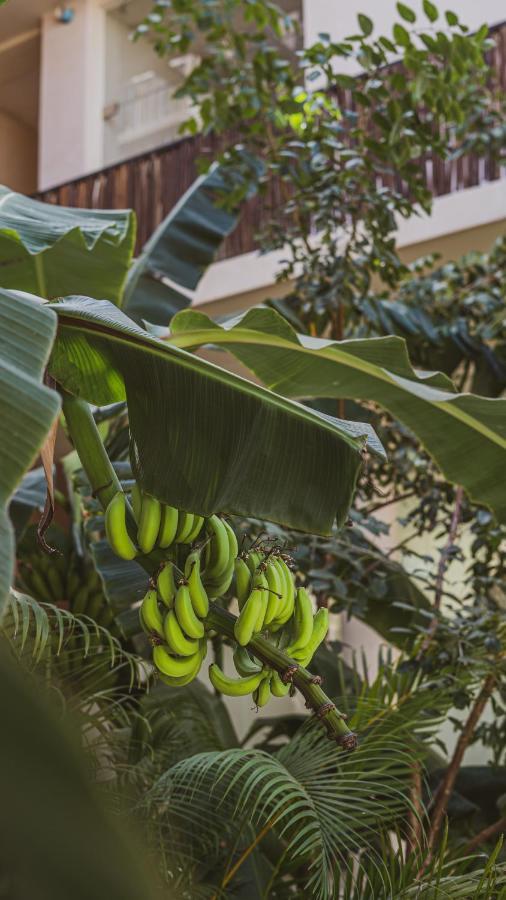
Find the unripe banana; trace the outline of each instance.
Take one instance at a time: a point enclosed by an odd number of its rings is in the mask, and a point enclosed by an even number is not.
[[[49,561],[54,563],[47,568],[46,576],[46,580],[53,596],[54,601],[59,602],[63,600],[65,596],[65,590],[63,580],[61,575],[53,561]]]
[[[240,613],[234,625],[234,635],[237,643],[243,646],[247,645],[252,638],[259,615],[263,608],[263,591],[259,588],[253,588]]]
[[[185,584],[181,584],[178,589],[175,600],[175,612],[179,623],[182,629],[188,637],[198,639],[204,636],[204,625],[195,613],[192,603],[188,586]]]
[[[108,602],[104,602],[103,606],[99,614],[96,619],[97,623],[102,627],[106,628],[110,626],[114,619],[114,612],[112,608]]]
[[[204,522],[204,517],[196,515],[194,515],[194,523],[193,527],[191,531],[187,536],[185,542],[190,544],[194,542],[200,533]]]
[[[187,639],[182,630],[175,614],[174,610],[169,610],[164,619],[164,633],[166,641],[171,651],[181,656],[192,656],[199,651],[199,641]]]
[[[246,677],[250,675],[259,674],[262,670],[262,666],[252,660],[248,652],[245,647],[237,646],[234,652],[233,657],[234,664],[237,672],[241,677]]]
[[[78,590],[73,597],[72,612],[77,615],[85,613],[87,607],[89,595],[88,585],[84,583]]]
[[[262,680],[256,690],[253,694],[253,698],[256,705],[258,708],[265,706],[269,701],[271,697],[271,670],[266,670],[267,674]]]
[[[206,567],[204,573],[204,581],[206,584],[209,579],[218,579],[225,571],[229,563],[229,557],[230,547],[228,533],[223,522],[217,515],[212,515],[207,522],[207,528],[210,533],[211,539],[206,549]]]
[[[236,594],[239,604],[239,608],[241,609],[247,599],[251,590],[251,574],[248,566],[243,558],[237,558],[234,563],[234,567]]]
[[[258,633],[262,631],[264,627],[265,616],[267,609],[269,599],[268,588],[268,583],[265,574],[262,572],[257,572],[253,577],[253,588],[258,588],[261,592],[261,603],[259,604],[257,620],[254,629],[254,633]]]
[[[135,520],[137,524],[139,523],[141,511],[142,501],[142,493],[138,484],[135,481],[131,490],[131,500],[133,515]]]
[[[232,557],[227,568],[219,578],[209,580],[206,585],[209,598],[211,599],[223,596],[228,590],[232,581],[234,573],[234,560]]]
[[[293,614],[295,597],[295,589],[293,576],[284,560],[278,560],[278,569],[281,573],[284,580],[284,601],[280,610],[273,621],[274,624],[279,625],[285,624]]]
[[[317,612],[313,620],[313,626],[311,638],[305,647],[294,651],[292,655],[295,660],[302,662],[304,666],[308,664],[312,658],[318,647],[326,637],[328,631],[329,619],[328,608],[322,607]]]
[[[225,695],[232,696],[245,696],[253,692],[258,687],[264,676],[263,672],[242,678],[231,678],[225,675],[217,664],[213,663],[209,668],[209,676],[211,683],[216,690]]]
[[[123,491],[118,491],[110,502],[106,510],[105,517],[105,528],[107,539],[113,551],[121,558],[127,560],[133,560],[137,554],[137,549],[130,537],[127,530],[126,521],[126,499]]]
[[[192,532],[195,522],[195,516],[189,512],[180,511],[179,514],[178,525],[175,537],[175,543],[186,543],[188,535]]]
[[[270,685],[271,691],[273,696],[280,698],[284,697],[289,692],[290,688],[290,683],[285,684],[282,680],[278,672],[274,671],[271,680]]]
[[[191,601],[196,614],[201,619],[206,617],[209,611],[209,601],[208,596],[202,582],[200,574],[200,567],[201,563],[199,553],[193,551],[187,558],[185,565],[185,577],[187,581],[190,594]]]
[[[254,575],[259,565],[263,562],[265,557],[263,553],[259,551],[250,551],[247,556],[246,561],[251,574]]]
[[[201,655],[198,650],[193,656],[181,657],[176,657],[170,654],[165,645],[156,645],[153,649],[153,661],[157,669],[165,675],[171,677],[179,678],[193,674],[193,678],[201,663]]]
[[[274,619],[281,609],[283,600],[283,585],[279,571],[272,561],[268,562],[266,570],[266,576],[269,592],[268,602],[264,622],[267,627]]]
[[[175,539],[178,523],[179,514],[177,509],[173,507],[164,504],[162,507],[160,528],[157,541],[159,547],[165,549],[171,546]]]
[[[140,550],[145,554],[149,554],[155,546],[159,533],[161,521],[161,504],[156,498],[143,492],[138,528],[137,540]]]
[[[157,579],[157,589],[160,596],[165,605],[170,609],[173,605],[177,589],[174,573],[174,564],[169,561],[161,570]]]
[[[237,538],[233,529],[231,525],[226,520],[222,520],[227,533],[229,544],[229,560],[237,558],[238,552],[238,545]]]
[[[189,672],[186,676],[178,677],[172,677],[164,674],[158,671],[158,678],[164,683],[172,687],[183,687],[190,683],[195,679],[199,672],[201,667],[201,661],[199,660],[194,669]]]
[[[101,610],[104,603],[104,597],[101,592],[92,594],[89,598],[86,610],[86,615],[90,617],[91,619],[96,620],[98,615]]]
[[[69,572],[67,582],[66,588],[67,596],[69,599],[73,597],[75,593],[79,590],[81,580],[77,571],[74,569]]]
[[[299,649],[304,649],[311,639],[313,632],[313,612],[311,599],[306,589],[301,586],[296,592],[293,620],[293,638],[286,650],[287,655],[291,656],[293,652]]]
[[[52,593],[46,580],[43,576],[37,569],[33,568],[29,575],[28,583],[34,591],[38,598],[48,603],[53,603],[54,599]]]
[[[156,590],[149,589],[144,597],[139,610],[140,623],[144,630],[150,635],[154,633],[160,637],[164,638],[163,620],[158,605],[158,598]]]

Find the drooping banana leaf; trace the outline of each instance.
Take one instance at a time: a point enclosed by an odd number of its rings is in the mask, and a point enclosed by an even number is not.
[[[41,383],[56,328],[56,317],[52,311],[32,298],[0,290],[0,415],[1,429],[0,452],[0,611],[11,582],[13,562],[13,531],[6,511],[11,495],[36,456],[59,409],[59,396]]]
[[[54,298],[77,292],[82,292],[118,303],[121,297],[135,242],[135,215],[130,211],[109,211],[68,208],[40,202],[0,186],[0,287],[24,291],[46,298]]]
[[[349,340],[338,342],[299,335],[275,310],[259,307],[220,326],[202,313],[190,310],[179,312],[171,324],[172,332],[171,345],[192,350],[207,344],[223,346],[243,363],[267,386],[281,395],[293,398],[333,397],[376,402],[401,421],[416,434],[449,481],[462,485],[473,501],[488,505],[502,522],[506,517],[506,399],[484,398],[470,394],[457,394],[450,379],[441,373],[425,373],[412,369],[404,340],[398,337]]]
[[[336,420],[286,399],[146,333],[113,305],[77,296],[51,305],[60,322],[50,365],[51,374],[67,390],[98,406],[127,399],[132,440],[131,456],[134,474],[144,489],[170,504],[208,516],[216,510],[267,519],[301,530],[328,534],[335,519],[341,524],[349,509],[365,443],[375,452],[384,452],[370,425]]]
[[[219,165],[214,165],[207,173],[196,180],[155,231],[132,266],[128,276],[122,307],[127,314],[138,321],[143,319],[158,325],[166,325],[175,312],[188,306],[191,301],[188,292],[195,290],[205,270],[211,263],[225,237],[232,231],[238,220],[238,208],[225,208],[219,198],[230,185]],[[247,154],[245,162],[251,170],[258,171],[258,163]],[[253,181],[247,195],[253,192]],[[241,177],[238,172],[235,179]]]

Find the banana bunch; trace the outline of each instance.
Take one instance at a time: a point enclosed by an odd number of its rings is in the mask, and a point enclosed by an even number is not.
[[[50,557],[42,553],[32,553],[23,557],[19,566],[18,582],[21,589],[41,602],[49,603],[70,611],[76,615],[86,615],[93,619],[97,624],[107,628],[117,637],[119,632],[115,623],[113,611],[103,592],[100,578],[95,569],[82,563],[73,554]]]
[[[173,562],[165,563],[157,576],[156,587],[150,587],[142,600],[139,613],[141,625],[153,644],[153,661],[162,681],[172,686],[185,686],[197,676],[207,652],[207,640],[205,633],[204,620],[209,610],[209,599],[201,577],[201,561],[199,552],[195,551],[189,554],[185,562],[184,577],[178,581],[176,577],[176,568]]]
[[[134,517],[137,524],[136,544],[131,538],[127,528],[126,511],[127,513],[126,497],[123,491],[118,491],[108,505],[105,515],[105,524],[106,536],[113,551],[122,559],[132,560],[139,554],[149,554],[154,548],[167,549],[174,544],[191,544],[200,534],[204,521],[203,517],[190,513],[179,511],[175,508],[161,503],[154,497],[141,491],[136,483],[132,489],[131,498]]]
[[[295,600],[295,581],[287,563],[288,557],[277,550],[272,549],[268,551],[254,550],[237,558],[234,567],[236,593],[240,611],[234,630],[235,637],[239,645],[246,646],[254,635],[265,630],[273,633],[280,630],[291,618],[294,612]]]

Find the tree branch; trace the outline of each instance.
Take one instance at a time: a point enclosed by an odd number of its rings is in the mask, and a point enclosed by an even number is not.
[[[355,749],[357,742],[356,736],[346,724],[345,717],[329,699],[322,689],[317,678],[264,638],[257,636],[248,645],[256,657],[269,667],[276,670],[286,681],[290,680],[306,699],[306,704],[321,721],[327,731],[328,737],[347,750]],[[122,488],[106,452],[88,403],[79,398],[64,394],[62,406],[70,436],[89,480],[94,494],[105,509],[112,498]],[[234,639],[234,625],[236,617],[212,601],[206,623],[226,637]],[[151,575],[158,569],[161,559],[160,550],[145,556],[136,557],[136,561]]]
[[[427,855],[417,877],[421,877],[432,861],[436,842],[447,807],[465,752],[474,732],[478,722],[488,702],[496,684],[497,677],[495,673],[491,673],[486,678],[473,706],[456,745],[452,759],[440,784],[435,794],[429,834],[427,840]]]
[[[476,835],[467,843],[462,851],[466,854],[473,852],[479,845],[492,838],[502,832],[506,832],[506,816],[504,816],[485,828]]]

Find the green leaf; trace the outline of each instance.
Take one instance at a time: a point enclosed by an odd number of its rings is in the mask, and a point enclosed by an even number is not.
[[[416,14],[411,8],[406,5],[402,3],[398,2],[396,5],[398,11],[401,17],[406,21],[413,24],[416,20]]]
[[[458,15],[454,12],[448,10],[444,13],[448,24],[451,27],[459,25],[459,19]]]
[[[219,327],[203,314],[188,310],[178,314],[172,324],[174,344],[189,350],[210,343],[225,347],[244,363],[265,385],[285,396],[297,398],[330,397],[372,401],[387,409],[417,435],[449,481],[462,485],[474,501],[491,507],[500,520],[506,520],[506,483],[503,476],[506,463],[506,400],[484,398],[470,394],[456,394],[449,378],[440,373],[421,373],[414,370],[409,361],[404,340],[396,337],[350,340],[337,342],[300,335],[274,310],[258,307]]]
[[[68,208],[43,203],[13,192],[0,185],[0,287],[29,292],[40,297],[53,298],[79,291],[118,303],[121,296],[135,241],[135,217],[131,211],[109,211]]]
[[[228,210],[219,202],[229,184],[230,176],[226,179],[220,167],[215,164],[208,173],[198,178],[158,227],[144,247],[142,252],[131,268],[128,277],[122,307],[135,320],[144,320],[166,326],[174,313],[190,304],[191,298],[185,291],[194,291],[203,274],[214,258],[225,237],[233,230],[238,220],[238,209]],[[259,170],[253,161],[249,161],[250,171]],[[253,182],[249,190],[245,190],[246,196],[251,196],[254,189]],[[171,284],[164,282],[163,278],[170,279]]]
[[[56,327],[56,316],[35,299],[14,293],[0,290],[0,421],[2,425],[2,439],[0,443],[0,611],[11,582],[13,562],[13,532],[6,510],[10,498],[24,474],[34,460],[59,409],[59,395],[41,384],[44,368],[48,358]]]
[[[358,21],[361,29],[363,33],[366,37],[372,33],[374,26],[372,20],[367,16],[359,12],[358,17]]]
[[[437,7],[429,0],[423,0],[423,9],[425,14],[430,21],[433,22],[437,21],[439,14]]]
[[[2,799],[0,822],[3,849],[2,874],[5,883],[16,886],[13,896],[20,897],[84,900],[91,898],[113,900],[150,900],[157,896],[140,848],[121,831],[118,817],[114,820],[104,809],[89,780],[89,769],[79,747],[83,737],[63,727],[60,707],[57,713],[44,702],[40,685],[36,687],[8,652],[0,652],[0,718],[2,722],[2,739],[0,747],[0,788]]]
[[[361,449],[367,441],[374,452],[384,452],[370,426],[337,420],[284,398],[146,333],[113,305],[76,296],[52,305],[60,323],[50,365],[51,374],[69,391],[98,406],[127,398],[132,441],[132,469],[143,488],[166,503],[207,516],[217,511],[268,519],[300,530],[328,534],[335,518],[342,524],[348,511],[361,461]]]
[[[395,40],[397,44],[401,46],[406,47],[410,46],[410,36],[407,30],[403,26],[396,22],[393,27],[393,35]]]

